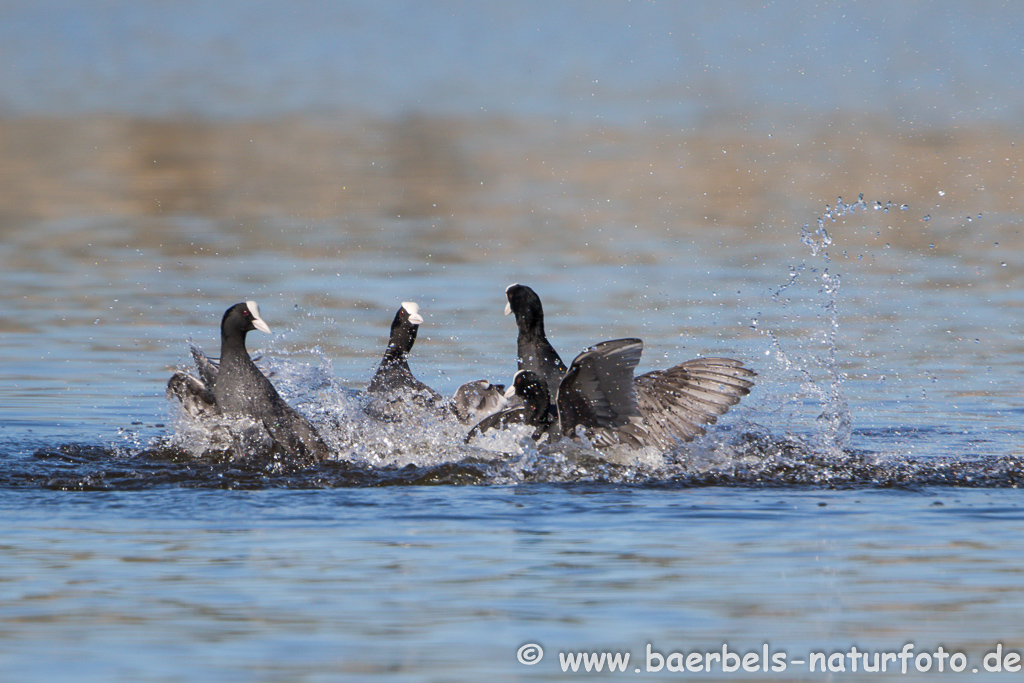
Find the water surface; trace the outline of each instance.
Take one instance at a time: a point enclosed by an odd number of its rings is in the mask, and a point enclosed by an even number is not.
[[[859,4],[591,5],[330,4],[326,6],[51,2],[4,7],[0,42],[0,503],[6,523],[0,535],[0,664],[4,680],[562,680],[559,652],[627,652],[642,669],[645,652],[782,651],[790,658],[851,650],[964,653],[966,678],[997,645],[1020,653],[1022,423],[1022,284],[1019,9],[999,3]],[[565,359],[606,338],[643,337],[642,372],[703,355],[739,357],[759,374],[753,392],[692,445],[617,457],[578,445],[538,446],[515,431],[467,446],[464,426],[437,418],[380,425],[362,413],[359,397],[383,353],[389,323],[401,301],[417,300],[425,317],[410,364],[419,378],[444,394],[479,376],[507,382],[515,367],[515,323],[501,314],[508,283],[530,284],[544,299],[548,335]],[[318,467],[204,455],[210,433],[181,417],[163,394],[170,373],[189,366],[189,340],[216,356],[218,321],[228,305],[255,298],[274,333],[249,335],[249,345],[285,397],[323,430],[333,457]],[[776,674],[641,672],[642,676],[724,680],[813,680],[902,674],[814,673],[796,665]],[[521,665],[516,652],[535,643],[546,652],[539,664]]]

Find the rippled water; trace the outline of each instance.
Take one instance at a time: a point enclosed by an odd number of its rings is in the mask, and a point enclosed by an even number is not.
[[[997,641],[1019,650],[1020,509],[1017,491],[944,490],[920,492],[704,488],[685,491],[627,487],[539,485],[523,487],[411,487],[317,491],[210,492],[183,490],[96,493],[60,499],[48,491],[0,495],[9,530],[4,534],[5,567],[2,652],[8,680],[27,680],[41,671],[71,675],[77,680],[338,680],[383,677],[399,680],[560,679],[557,653],[578,650],[626,651],[642,659],[648,643],[658,652],[709,650],[759,651],[764,642],[794,658],[813,651],[898,651],[909,641],[920,651],[964,652],[975,667]],[[515,651],[526,643],[540,643],[547,655],[531,669],[517,663]],[[807,678],[806,667],[793,667],[781,680]]]
[[[412,465],[425,470],[399,479],[486,483],[592,480],[890,484],[896,482],[1016,485],[1021,410],[1012,363],[1019,348],[1010,262],[993,263],[989,250],[961,255],[871,243],[884,233],[917,243],[956,219],[924,216],[910,206],[861,198],[831,205],[794,231],[789,257],[745,239],[751,231],[682,240],[669,231],[658,252],[649,232],[622,230],[604,238],[604,225],[562,230],[508,249],[500,241],[516,237],[506,231],[490,247],[453,235],[442,240],[422,218],[380,229],[371,248],[360,234],[356,250],[334,246],[341,226],[291,227],[276,238],[266,227],[227,251],[166,257],[192,235],[185,229],[166,235],[180,242],[138,249],[133,226],[115,224],[74,231],[19,231],[8,245],[11,262],[53,259],[62,284],[79,278],[82,283],[58,294],[45,276],[11,284],[24,294],[11,300],[25,313],[10,317],[13,391],[8,394],[5,427],[13,461],[5,476],[17,481],[70,488],[145,487],[174,479],[219,487],[223,480],[195,474],[204,428],[188,424],[162,394],[172,368],[190,366],[186,339],[215,354],[220,310],[235,300],[255,297],[278,332],[262,342],[254,332],[249,342],[284,394],[321,428],[344,468],[299,474],[288,468],[267,472],[315,485],[388,480],[390,469]],[[697,354],[741,357],[759,373],[756,389],[706,438],[680,451],[576,468],[575,453],[540,454],[513,435],[483,442],[484,449],[461,445],[466,428],[443,420],[382,425],[365,417],[356,394],[364,387],[385,346],[387,326],[400,299],[420,300],[427,317],[411,363],[419,377],[449,396],[460,383],[481,377],[505,382],[514,370],[514,322],[502,316],[504,284],[530,282],[546,299],[550,336],[566,357],[601,339],[639,334],[647,344],[640,370],[664,367]],[[1019,239],[1012,218],[979,214],[967,219],[1012,245]],[[237,293],[226,299],[210,296],[225,289]],[[1013,258],[992,240],[997,257]],[[148,479],[153,458],[160,477]]]
[[[645,652],[784,651],[791,661],[815,652],[961,651],[967,676],[996,645],[1021,653],[1023,418],[1019,361],[1024,351],[1018,72],[1014,9],[983,2],[962,17],[955,5],[729,6],[692,12],[650,3],[638,10],[528,5],[514,17],[495,7],[415,10],[404,3],[323,7],[304,13],[270,3],[250,15],[228,2],[173,16],[153,2],[88,9],[58,2],[2,9],[0,53],[15,55],[0,80],[0,504],[6,524],[0,535],[0,664],[3,680],[562,680],[559,653],[626,651],[647,676]],[[566,360],[596,341],[634,335],[646,342],[640,372],[703,355],[739,357],[758,373],[756,388],[700,440],[670,452],[607,455],[576,444],[538,448],[517,431],[465,446],[465,426],[434,419],[378,424],[361,412],[359,396],[379,362],[398,303],[414,299],[425,317],[410,364],[419,378],[444,394],[480,376],[506,382],[515,368],[515,322],[502,314],[506,285],[528,283],[544,298],[549,337]],[[334,457],[318,467],[201,455],[210,433],[181,417],[163,394],[170,373],[190,365],[189,341],[216,356],[222,311],[255,298],[273,334],[250,333],[249,346],[285,397],[323,430]],[[671,673],[662,675],[757,681],[761,673]],[[537,643],[546,653],[537,665],[520,664],[516,652]],[[775,680],[824,678],[795,663]]]

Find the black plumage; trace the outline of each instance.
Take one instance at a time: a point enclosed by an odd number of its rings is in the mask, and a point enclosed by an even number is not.
[[[505,309],[505,315],[514,314],[518,329],[517,346],[519,370],[528,370],[537,374],[546,382],[551,397],[556,395],[560,381],[568,369],[548,340],[545,333],[543,308],[539,297],[531,288],[518,284],[513,284],[506,288],[507,303]]]
[[[167,395],[178,398],[187,412],[194,416],[215,415],[250,418],[261,423],[273,441],[274,448],[286,454],[321,460],[329,454],[327,447],[311,424],[284,401],[273,385],[254,364],[245,347],[246,334],[253,329],[270,333],[270,328],[260,316],[255,301],[235,304],[225,312],[221,324],[221,351],[219,364],[212,363],[199,349],[193,347],[192,352],[200,378],[181,372],[175,373],[168,382]]]
[[[536,428],[532,438],[539,439],[553,426],[555,416],[554,407],[551,403],[546,383],[536,373],[526,370],[520,370],[515,374],[512,386],[505,392],[504,397],[519,396],[521,400],[517,406],[501,410],[490,415],[481,420],[470,430],[465,439],[467,443],[477,435],[492,429],[500,429],[512,424],[526,424]]]
[[[381,362],[367,389],[370,393],[386,393],[399,391],[421,393],[432,401],[442,400],[440,394],[416,378],[409,367],[408,358],[416,339],[419,326],[424,321],[415,302],[403,302],[397,312],[391,325],[388,345]]]
[[[742,362],[725,358],[699,358],[682,363],[666,370],[657,370],[635,377],[628,387],[618,387],[616,400],[608,399],[612,404],[625,405],[627,393],[632,392],[637,419],[631,421],[630,431],[637,431],[634,445],[654,445],[670,447],[679,441],[689,441],[706,433],[705,426],[712,423],[750,392],[756,373],[744,367]],[[516,283],[505,290],[508,301],[506,313],[515,313],[518,330],[519,369],[530,369],[543,378],[549,387],[556,386],[552,395],[558,396],[558,387],[572,368],[566,371],[557,353],[546,338],[542,305],[539,297],[531,288]],[[572,398],[567,394],[565,408],[556,397],[560,415],[566,410],[575,410]],[[640,340],[632,340],[636,343],[635,354],[638,363],[642,347]],[[584,374],[577,377],[577,382],[594,382]],[[563,424],[576,421],[567,415],[562,418]],[[584,418],[578,423],[587,426]]]
[[[628,338],[602,342],[586,350],[575,358],[559,384],[554,402],[550,400],[546,382],[538,374],[528,370],[521,370],[516,373],[511,390],[523,400],[523,407],[503,411],[486,419],[472,429],[467,440],[479,433],[517,423],[524,423],[534,427],[533,439],[539,439],[549,433],[554,438],[575,435],[577,427],[584,427],[589,439],[600,448],[622,443],[632,447],[647,446],[647,435],[637,404],[633,386],[633,369],[638,364],[643,344],[639,339]]]
[[[492,385],[488,380],[479,380],[461,385],[452,399],[447,399],[415,377],[410,368],[408,360],[423,320],[418,304],[404,301],[396,313],[391,325],[388,345],[381,362],[367,389],[374,398],[367,410],[376,418],[391,421],[404,419],[413,408],[428,409],[441,414],[454,413],[461,422],[468,422],[495,413],[507,405],[504,385]]]

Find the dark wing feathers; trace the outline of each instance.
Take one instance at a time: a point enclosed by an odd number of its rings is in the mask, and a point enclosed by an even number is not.
[[[591,347],[576,357],[562,381],[556,399],[560,419],[564,425],[582,425],[586,427],[615,427],[627,424],[631,417],[639,417],[633,385],[633,370],[639,362],[643,347],[642,341],[638,339],[621,339],[602,342]]]
[[[191,354],[195,363],[201,380],[208,387],[212,387],[218,372],[219,368],[218,364],[206,356],[204,352],[194,345],[190,344],[191,350]]]
[[[670,446],[678,440],[688,441],[705,433],[703,425],[712,424],[732,406],[749,393],[755,373],[744,367],[740,361],[723,358],[701,358],[688,361],[668,369],[650,372],[636,377],[635,386],[638,406],[644,417],[649,434],[663,446]]]
[[[569,435],[578,424],[584,426],[595,445],[604,446],[626,443],[639,448],[645,443],[646,435],[634,388],[633,372],[641,357],[643,345],[640,339],[628,338],[602,342],[586,350],[575,358],[560,386],[556,400],[561,432]]]

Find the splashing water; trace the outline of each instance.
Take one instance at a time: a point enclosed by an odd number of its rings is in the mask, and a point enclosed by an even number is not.
[[[796,302],[810,307],[821,323],[793,344],[785,344],[776,331],[754,320],[752,328],[769,338],[770,348],[767,353],[776,363],[776,374],[786,378],[797,378],[799,389],[782,397],[781,405],[791,408],[803,408],[810,402],[818,407],[815,430],[808,436],[802,436],[787,428],[785,439],[803,444],[816,454],[838,461],[848,458],[853,427],[850,407],[842,389],[846,377],[840,368],[838,335],[840,326],[838,304],[841,282],[841,276],[830,271],[831,258],[829,252],[834,240],[825,226],[870,208],[862,192],[855,203],[846,203],[839,197],[834,208],[827,204],[822,214],[815,219],[813,231],[810,224],[804,224],[800,231],[800,242],[809,249],[812,261],[804,260],[795,266],[790,266],[788,279],[772,295],[771,300],[786,309],[792,308],[794,303],[787,293],[803,278],[809,278],[816,291],[816,299]],[[893,202],[874,201],[874,209],[888,212]],[[788,424],[797,423],[796,417],[791,410],[785,416]],[[904,203],[901,210],[909,208]]]
[[[862,194],[854,204],[840,199],[800,229],[800,242],[809,255],[791,267],[783,283],[768,292],[771,316],[757,315],[750,326],[767,339],[768,367],[760,368],[754,393],[710,429],[706,436],[668,451],[598,451],[585,439],[538,445],[531,440],[529,428],[517,427],[464,442],[469,427],[451,416],[424,409],[392,422],[371,418],[367,394],[340,381],[322,348],[307,350],[313,363],[298,362],[280,348],[256,359],[285,399],[315,425],[334,456],[318,466],[298,465],[268,452],[269,438],[262,426],[246,420],[211,419],[199,420],[174,409],[171,432],[145,442],[134,430],[122,430],[121,441],[110,448],[71,445],[41,449],[0,475],[8,484],[69,489],[127,489],[167,485],[229,488],[363,486],[426,484],[488,484],[608,482],[660,486],[735,485],[918,486],[937,483],[977,486],[1016,486],[1022,479],[1022,466],[1015,455],[993,461],[885,456],[852,448],[853,420],[845,391],[839,340],[841,276],[833,271],[830,231],[869,209],[888,213],[893,202],[866,202]]]

